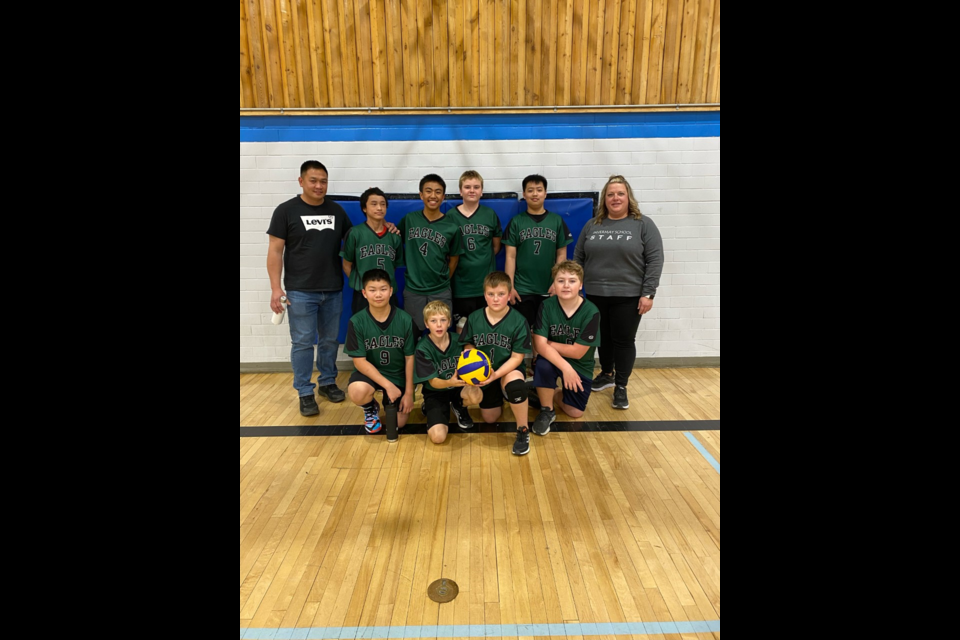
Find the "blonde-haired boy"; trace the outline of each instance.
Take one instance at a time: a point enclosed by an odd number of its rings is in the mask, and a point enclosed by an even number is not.
[[[457,365],[462,351],[458,335],[449,333],[452,317],[450,307],[442,301],[432,301],[424,308],[423,315],[430,338],[421,340],[416,349],[414,383],[423,385],[423,411],[427,419],[428,435],[434,444],[443,444],[448,436],[450,412],[452,408],[461,429],[473,429],[475,425],[464,403],[464,396],[476,397],[480,391],[467,385],[457,377]],[[468,395],[467,389],[473,390]]]

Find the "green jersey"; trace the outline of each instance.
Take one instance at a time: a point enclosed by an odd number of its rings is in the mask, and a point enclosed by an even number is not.
[[[368,272],[375,269],[382,269],[391,275],[391,285],[396,292],[398,288],[395,276],[396,269],[402,265],[402,256],[403,242],[400,236],[388,232],[382,237],[377,235],[367,223],[354,227],[348,232],[340,255],[344,260],[351,262],[354,266],[349,279],[350,286],[356,291],[362,291],[362,277]]]
[[[526,212],[521,213],[511,220],[504,235],[504,245],[517,248],[517,262],[515,278],[515,288],[520,295],[547,295],[552,285],[552,270],[557,262],[557,253],[574,242],[573,236],[565,222],[558,214],[547,211],[543,215],[533,216]]]
[[[450,343],[446,351],[441,351],[429,336],[421,340],[416,349],[416,362],[414,380],[415,384],[424,384],[424,394],[445,392],[450,389],[436,389],[428,382],[435,379],[450,380],[456,372],[460,356],[462,352],[459,337],[455,334],[450,334]]]
[[[480,297],[484,295],[484,281],[487,275],[496,271],[496,255],[493,250],[493,242],[495,238],[501,238],[503,234],[502,226],[498,215],[490,207],[481,206],[471,217],[467,217],[456,208],[447,213],[458,224],[462,233],[463,253],[453,280],[453,292],[455,298],[465,298]]]
[[[515,353],[527,355],[532,353],[532,340],[528,323],[521,313],[510,307],[507,315],[496,324],[492,324],[487,314],[488,309],[482,309],[471,314],[460,336],[461,345],[471,344],[487,355],[495,372],[503,367]]]
[[[541,305],[536,325],[533,333],[546,338],[551,342],[566,345],[582,345],[590,347],[583,358],[576,360],[569,358],[564,358],[584,378],[592,379],[594,375],[596,349],[601,345],[600,324],[600,311],[592,302],[584,300],[577,311],[569,318],[558,297],[551,297]]]
[[[368,308],[355,315],[350,321],[345,346],[345,354],[354,358],[365,358],[389,381],[403,390],[406,386],[406,357],[413,356],[415,352],[413,321],[411,316],[402,310],[392,306],[390,315],[384,323],[377,322]]]
[[[401,236],[405,244],[404,258],[407,266],[406,288],[419,295],[434,295],[450,289],[449,258],[463,254],[460,228],[454,219],[447,215],[434,222],[429,222],[422,210],[408,214],[400,223]]]

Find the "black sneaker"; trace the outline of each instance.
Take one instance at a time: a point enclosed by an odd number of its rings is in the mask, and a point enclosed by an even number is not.
[[[318,386],[317,391],[318,395],[325,397],[328,400],[333,403],[340,403],[344,402],[346,397],[344,392],[334,384],[323,387]]]
[[[601,373],[593,382],[592,392],[599,392],[615,387],[616,385],[615,379],[612,375]]]
[[[551,427],[556,421],[557,415],[555,411],[542,410],[540,414],[537,418],[532,428],[534,433],[540,436],[547,436],[551,431]]]
[[[517,432],[517,439],[513,449],[513,455],[518,456],[526,456],[530,451],[530,431],[526,428]]]
[[[460,407],[453,405],[452,407],[454,414],[461,429],[468,430],[475,428],[475,424],[469,411],[466,407]]]
[[[300,412],[303,417],[312,417],[320,414],[320,410],[315,398],[312,396],[300,397]]]
[[[630,405],[627,393],[627,388],[625,387],[617,386],[615,391],[613,404],[613,408],[621,410],[629,409]]]

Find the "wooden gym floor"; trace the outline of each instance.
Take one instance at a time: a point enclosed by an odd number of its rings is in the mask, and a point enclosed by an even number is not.
[[[631,410],[622,412],[611,409],[612,389],[593,396],[585,421],[566,421],[544,439],[532,435],[532,453],[520,459],[511,455],[514,435],[490,428],[463,435],[457,427],[443,446],[428,444],[418,400],[409,427],[395,446],[374,435],[334,436],[360,424],[363,413],[348,402],[335,406],[321,398],[319,418],[301,418],[290,373],[240,375],[240,637],[311,640],[415,638],[432,639],[483,637],[665,640],[720,638],[720,369],[636,370],[630,386]],[[457,582],[461,593],[453,603],[438,605],[427,598],[427,586],[442,578]],[[337,383],[346,389],[347,373]],[[508,407],[503,420],[514,420]]]

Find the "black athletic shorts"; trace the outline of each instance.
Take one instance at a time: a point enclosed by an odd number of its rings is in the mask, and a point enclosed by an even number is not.
[[[482,388],[483,394],[483,399],[479,408],[488,410],[502,408],[506,399],[504,395],[502,386],[503,378],[487,386]],[[522,365],[516,370],[526,377],[525,367]]]
[[[453,327],[457,326],[461,319],[466,319],[477,310],[484,309],[488,306],[484,296],[479,297],[463,298],[455,298],[453,309]]]
[[[375,392],[382,392],[383,399],[381,403],[385,406],[391,404],[389,397],[385,389],[369,378],[365,375],[358,371],[354,371],[349,381],[349,385],[358,382],[362,382],[367,384],[374,388]],[[401,392],[401,395],[396,404],[399,408],[399,403],[405,393],[405,388],[397,385]]]
[[[451,405],[455,403],[463,404],[460,396],[461,388],[454,388],[440,392],[424,392],[424,412],[426,416],[427,424],[428,429],[438,425],[449,425],[451,422]]]
[[[532,331],[537,321],[540,308],[545,301],[549,299],[549,296],[524,295],[520,294],[523,301],[513,307],[522,314],[529,324]]]

